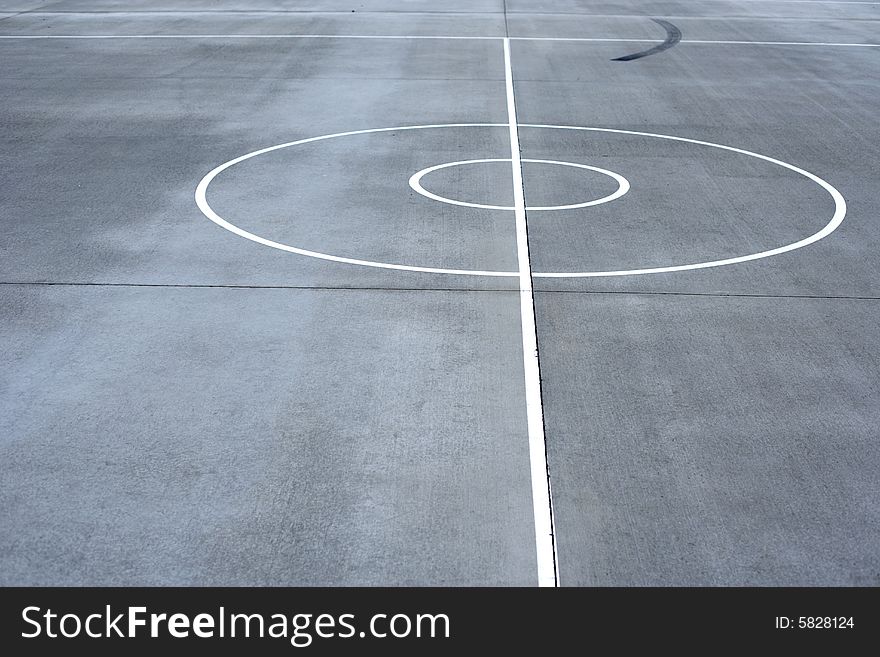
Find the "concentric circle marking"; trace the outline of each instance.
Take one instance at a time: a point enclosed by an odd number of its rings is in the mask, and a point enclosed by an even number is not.
[[[796,166],[768,156],[729,146],[682,137],[644,132],[605,128],[535,124],[520,124],[519,128],[550,129],[600,132],[662,139],[718,149],[756,158],[795,172],[818,184],[830,194],[835,204],[835,210],[829,222],[817,232],[798,241],[769,250],[725,259],[679,265],[608,271],[564,272],[534,272],[534,277],[567,278],[620,276],[665,273],[722,266],[766,258],[805,247],[826,237],[839,227],[846,215],[846,203],[840,192],[832,185],[818,176]],[[274,151],[317,141],[365,134],[411,130],[476,127],[509,129],[508,124],[477,123],[438,124],[367,129],[318,136],[285,143],[257,150],[227,161],[210,171],[199,183],[195,192],[195,201],[202,213],[213,222],[235,234],[260,244],[284,251],[335,262],[385,269],[440,274],[505,277],[519,277],[519,271],[489,271],[427,267],[354,259],[304,249],[270,240],[241,229],[217,214],[207,202],[206,195],[209,185],[220,173],[241,162]]]
[[[618,190],[604,197],[584,202],[565,205],[545,206],[526,206],[526,211],[545,211],[575,209],[594,206],[614,200],[629,192],[630,185],[626,178],[612,171],[578,163],[550,160],[522,158],[521,162],[528,163],[558,165],[594,171],[612,178],[618,183]],[[515,206],[504,206],[474,203],[452,199],[435,194],[425,189],[421,184],[421,180],[425,175],[438,170],[459,166],[483,163],[503,162],[509,163],[511,158],[485,158],[445,163],[426,168],[413,174],[409,180],[410,187],[419,194],[436,201],[459,206],[483,209],[513,211]]]

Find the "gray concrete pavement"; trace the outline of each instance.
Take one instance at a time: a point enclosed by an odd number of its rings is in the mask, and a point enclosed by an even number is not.
[[[108,585],[295,585],[533,584],[534,549],[524,411],[521,396],[522,363],[516,358],[518,294],[512,293],[258,289],[2,286],[4,364],[2,384],[3,485],[0,489],[0,550],[3,584]]]
[[[544,293],[538,295],[546,422],[557,517],[561,578],[566,585],[877,585],[878,477],[878,359],[871,339],[878,315],[875,300],[716,297],[712,296]]]
[[[736,266],[647,276],[534,280],[546,431],[562,585],[877,585],[880,581],[878,312],[877,150],[875,48],[698,44],[688,39],[873,43],[879,5],[777,2],[367,2],[0,2],[0,36],[337,34],[346,38],[0,39],[0,218],[0,360],[0,584],[531,585],[537,580],[517,277],[445,276],[332,263],[271,249],[227,232],[203,217],[192,195],[212,167],[259,148],[342,131],[446,123],[502,124],[360,134],[291,147],[242,162],[217,177],[206,194],[213,209],[243,229],[278,242],[345,257],[442,268],[517,270],[513,212],[441,204],[412,192],[406,181],[416,171],[445,162],[509,157],[501,36],[568,37],[621,41],[512,41],[518,122],[611,128],[685,137],[747,149],[802,167],[838,187],[848,203],[848,217],[834,234],[802,250]],[[789,170],[739,154],[655,138],[520,126],[522,157],[595,165],[626,176],[632,189],[620,199],[596,207],[527,214],[534,272],[640,267],[728,257],[788,244],[822,228],[835,208],[825,189]],[[441,196],[477,204],[512,205],[509,169],[497,162],[454,167],[425,175],[424,187]],[[526,205],[574,203],[614,192],[611,178],[581,169],[524,163]],[[664,39],[652,17],[673,21],[683,32],[682,44],[631,63],[610,61]],[[475,39],[352,39],[353,35],[471,36]]]

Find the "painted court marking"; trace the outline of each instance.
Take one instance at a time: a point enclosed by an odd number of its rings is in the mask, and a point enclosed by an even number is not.
[[[504,39],[505,80],[507,103],[516,230],[523,356],[533,506],[539,586],[549,587],[558,586],[558,577],[549,471],[547,462],[534,301],[520,151],[513,84],[509,39]]]
[[[613,193],[600,198],[584,202],[565,205],[543,206],[526,206],[525,211],[545,211],[575,209],[599,205],[617,199],[629,191],[630,185],[626,178],[614,172],[597,167],[576,163],[551,160],[521,158],[521,162],[564,166],[594,171],[612,178],[618,183],[618,189]],[[435,171],[453,167],[480,163],[511,162],[511,158],[486,158],[452,162],[431,166],[413,174],[409,180],[410,187],[419,194],[436,201],[459,206],[483,209],[514,211],[515,206],[504,206],[474,203],[452,199],[435,194],[425,189],[421,184],[422,177]]]
[[[364,260],[338,256],[305,249],[273,241],[246,231],[228,221],[216,213],[207,202],[206,195],[209,186],[216,176],[233,166],[254,157],[285,148],[323,140],[363,134],[454,127],[459,128],[482,127],[507,127],[507,124],[434,124],[430,125],[366,129],[312,137],[265,148],[240,156],[220,165],[208,173],[198,184],[195,194],[195,200],[202,213],[216,224],[233,233],[250,240],[269,247],[301,255],[341,263],[387,269],[436,274],[456,274],[477,276],[510,277],[518,277],[518,272],[471,270],[425,267]]]
[[[818,176],[797,166],[759,153],[711,142],[663,134],[608,128],[536,124],[520,124],[518,128],[585,131],[645,137],[674,141],[727,151],[762,160],[795,172],[819,185],[830,194],[835,204],[835,210],[829,222],[817,232],[795,242],[760,252],[717,260],[666,266],[655,266],[635,269],[571,272],[532,272],[533,277],[562,278],[576,278],[656,274],[724,266],[770,257],[805,247],[830,235],[842,222],[846,213],[846,203],[840,192],[832,185]],[[319,141],[373,133],[454,128],[507,128],[509,124],[481,123],[463,123],[459,124],[436,124],[365,129],[312,137],[260,149],[232,159],[211,170],[199,183],[195,192],[195,200],[202,213],[209,219],[226,230],[262,245],[288,252],[329,261],[384,269],[436,274],[519,278],[519,271],[472,270],[421,266],[365,260],[328,254],[274,241],[242,229],[216,213],[207,201],[207,191],[212,181],[224,171],[246,160],[278,150]]]
[[[507,124],[441,124],[365,129],[307,138],[256,150],[223,163],[205,175],[196,188],[195,199],[200,210],[214,223],[242,237],[273,248],[330,261],[388,269],[430,273],[517,277],[519,284],[524,376],[538,582],[539,586],[559,586],[559,579],[551,484],[547,458],[532,277],[580,277],[638,275],[714,267],[760,259],[802,248],[831,234],[842,222],[846,212],[846,203],[840,192],[825,180],[797,166],[747,150],[699,140],[663,134],[605,128],[517,123],[509,38],[504,38],[503,43],[508,120]],[[532,272],[529,251],[527,213],[522,174],[522,161],[583,168],[610,176],[618,181],[618,189],[613,195],[569,207],[585,207],[619,198],[629,190],[629,182],[619,174],[587,165],[547,160],[523,160],[520,153],[519,132],[520,128],[589,131],[675,141],[703,147],[715,148],[762,160],[802,175],[825,189],[834,200],[835,210],[831,220],[819,231],[796,242],[762,252],[713,261],[671,266],[612,271],[574,272]],[[423,267],[348,258],[308,250],[269,240],[239,228],[216,213],[207,202],[207,191],[210,183],[225,170],[249,159],[278,150],[312,142],[358,135],[409,130],[506,127],[509,133],[510,157],[447,163],[426,168],[412,175],[409,182],[413,189],[435,200],[461,205],[469,204],[433,195],[422,188],[420,182],[423,176],[438,169],[482,162],[510,162],[514,196],[513,207],[470,205],[514,212],[518,269],[514,272],[466,270]],[[560,209],[565,206],[533,208],[533,210]]]
[[[0,40],[60,40],[125,39],[379,39],[417,39],[460,40],[501,40],[508,38],[512,41],[536,41],[602,43],[658,43],[657,39],[633,38],[547,37],[527,36],[510,37],[490,36],[432,35],[379,35],[333,34],[181,34],[173,35],[139,34],[122,35],[116,34],[70,35],[50,34],[52,35],[0,35]],[[870,43],[776,41],[711,40],[681,39],[680,44],[722,45],[789,46],[858,47],[880,48],[880,44]]]

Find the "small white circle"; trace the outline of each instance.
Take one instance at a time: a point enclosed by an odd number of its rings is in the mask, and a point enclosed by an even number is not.
[[[599,205],[616,199],[627,193],[631,187],[628,180],[619,174],[608,170],[583,164],[561,161],[523,158],[520,162],[540,164],[547,164],[572,167],[593,171],[613,178],[618,184],[618,189],[613,193],[601,198],[574,204],[550,206],[525,206],[527,211],[542,211],[576,209]],[[417,172],[410,177],[409,184],[412,189],[423,196],[436,201],[459,206],[483,209],[496,210],[514,211],[514,206],[504,206],[466,202],[441,196],[428,191],[421,184],[421,180],[425,175],[438,170],[459,166],[482,163],[504,162],[511,163],[511,158],[486,158],[452,162],[432,166]]]

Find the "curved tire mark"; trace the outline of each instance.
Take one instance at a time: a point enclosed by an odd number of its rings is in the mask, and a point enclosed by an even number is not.
[[[666,30],[666,38],[664,42],[649,49],[614,59],[610,61],[630,61],[657,54],[674,46],[681,40],[682,34],[678,27],[667,21],[659,19],[650,19]]]

